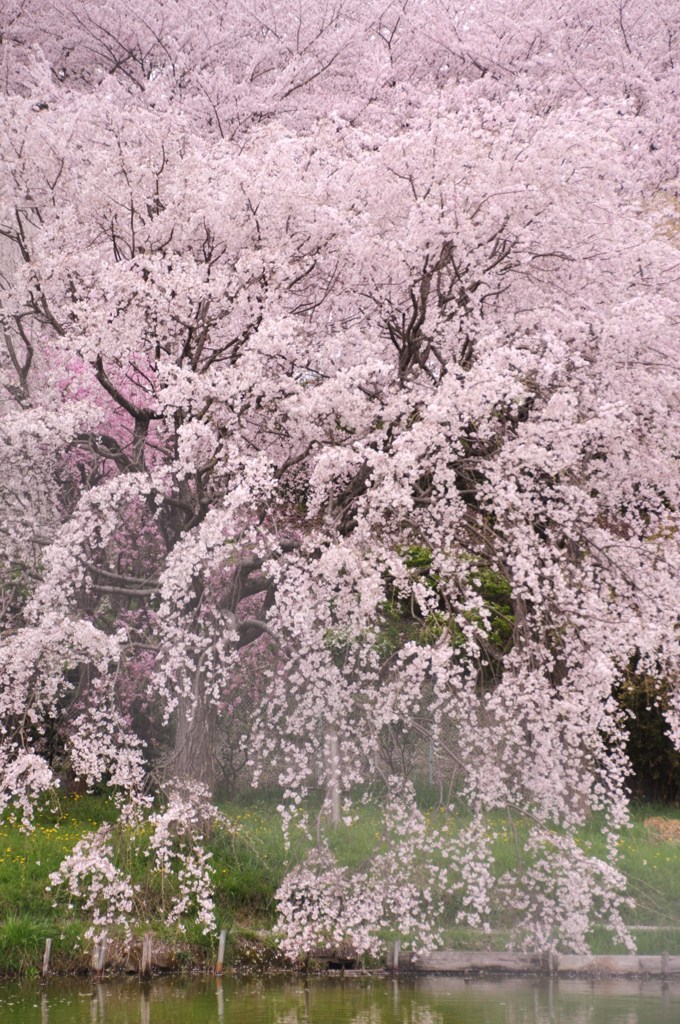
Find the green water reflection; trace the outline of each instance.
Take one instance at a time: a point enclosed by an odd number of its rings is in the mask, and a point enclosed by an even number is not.
[[[680,984],[629,982],[600,982],[508,980],[491,981],[436,977],[410,982],[379,979],[286,979],[160,979],[144,985],[137,979],[113,980],[92,986],[86,978],[79,981],[52,979],[44,989],[36,982],[0,985],[0,1024],[667,1024],[680,1022]]]

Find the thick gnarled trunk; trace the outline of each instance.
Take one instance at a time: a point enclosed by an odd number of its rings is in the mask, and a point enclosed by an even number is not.
[[[200,669],[194,673],[191,694],[181,696],[177,707],[174,746],[167,768],[168,774],[178,779],[200,782],[213,792],[217,783],[219,766],[216,757],[216,747],[218,720],[218,712],[215,706],[207,697],[201,684]]]

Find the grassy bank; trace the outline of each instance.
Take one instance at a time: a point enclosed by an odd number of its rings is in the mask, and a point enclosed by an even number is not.
[[[114,807],[102,797],[64,797],[38,817],[33,832],[24,834],[7,821],[0,823],[0,974],[36,972],[47,935],[52,938],[52,962],[55,970],[70,971],[88,969],[92,945],[84,938],[88,922],[60,898],[54,906],[54,893],[46,891],[49,876],[85,833],[116,816]],[[281,963],[271,932],[275,919],[274,893],[285,872],[299,860],[309,842],[302,837],[285,851],[274,797],[227,804],[223,808],[234,827],[218,830],[211,839],[218,920],[228,930],[227,965],[256,967]],[[626,913],[641,953],[680,953],[680,841],[665,839],[643,822],[651,817],[680,818],[680,812],[642,805],[633,810],[633,825],[621,841],[621,863],[637,906]],[[199,927],[189,923],[184,931],[163,926],[163,894],[145,888],[145,923],[139,927],[131,953],[113,941],[109,960],[134,970],[143,931],[153,931],[158,963],[168,968],[199,967],[214,963],[217,935],[204,935]],[[353,827],[340,826],[332,839],[341,862],[356,865],[369,855],[381,826],[375,812],[364,808]],[[506,949],[513,921],[506,910],[498,906],[490,935],[452,925],[446,932],[446,945],[467,949]],[[517,838],[499,822],[494,853],[499,874],[515,861]],[[594,853],[604,855],[604,845],[595,820],[581,833],[580,842]],[[592,935],[593,952],[616,952],[610,934],[599,928]],[[144,890],[146,865],[143,858],[131,855],[125,867]],[[425,811],[430,821],[447,824],[454,832],[461,820],[434,806]],[[457,906],[453,900],[446,915],[453,923]]]

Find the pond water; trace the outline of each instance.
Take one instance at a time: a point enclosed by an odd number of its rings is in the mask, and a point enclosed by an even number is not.
[[[381,979],[265,979],[165,978],[142,984],[137,978],[114,980],[92,985],[88,979],[51,979],[44,988],[38,982],[0,983],[0,1024],[672,1024],[680,1022],[680,985],[629,981],[606,982],[529,980],[464,980],[460,978],[428,977],[413,981]]]

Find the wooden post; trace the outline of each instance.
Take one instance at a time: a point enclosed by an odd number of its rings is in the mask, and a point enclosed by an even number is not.
[[[663,951],[661,959],[661,973],[662,979],[666,980],[668,973],[669,959],[669,955],[667,951]]]
[[[398,939],[394,941],[392,949],[392,970],[396,975],[399,971],[399,960],[400,956],[401,946],[400,940]]]
[[[49,965],[51,949],[51,938],[46,938],[42,967],[42,979],[46,980],[49,973]]]
[[[550,945],[547,952],[547,967],[548,975],[552,976],[556,973],[557,967],[554,949],[555,951],[555,943],[554,928],[551,928],[550,933]]]
[[[150,933],[146,933],[143,938],[142,949],[142,956],[140,970],[141,977],[146,978],[150,976],[151,972],[151,937]]]
[[[95,975],[98,967],[99,955],[99,949],[100,943],[96,940],[93,946],[92,959],[92,971]]]
[[[107,937],[105,933],[100,941],[98,951],[97,963],[96,968],[97,976],[100,980],[103,976],[105,965],[107,941]]]
[[[218,949],[218,954],[216,968],[216,975],[222,976],[226,942],[226,929],[223,928],[220,933]]]

